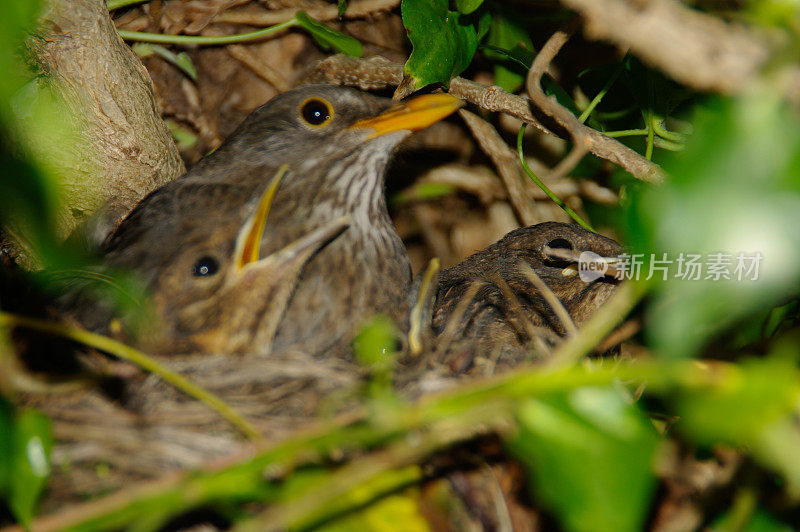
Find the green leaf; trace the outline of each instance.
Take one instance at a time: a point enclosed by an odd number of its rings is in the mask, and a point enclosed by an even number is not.
[[[338,18],[341,19],[346,11],[347,7],[347,0],[338,0]]]
[[[503,51],[499,52],[488,49],[483,53],[488,59],[497,63],[494,68],[495,84],[509,92],[515,92],[522,86],[525,74],[533,58],[534,48],[525,26],[518,12],[507,6],[499,7],[493,13],[486,43],[490,46]],[[509,57],[513,58],[513,62],[508,62]]]
[[[484,0],[456,0],[455,3],[457,10],[463,14],[469,14],[473,12],[482,5]]]
[[[477,40],[479,43],[488,32],[490,28],[492,19],[491,12],[487,9],[483,9],[477,14],[478,19],[476,24]]]
[[[360,57],[363,52],[363,46],[357,39],[334,30],[322,23],[315,20],[303,11],[298,11],[295,16],[298,24],[310,33],[317,43],[324,48],[332,48],[337,51],[353,57]]]
[[[740,99],[716,99],[699,112],[694,124],[695,131],[681,155],[667,157],[663,164],[670,177],[663,187],[633,189],[626,222],[628,238],[634,252],[661,259],[666,252],[671,268],[666,272],[657,274],[653,280],[657,294],[648,316],[647,339],[661,351],[672,356],[688,356],[694,354],[715,335],[746,317],[785,301],[786,294],[800,291],[800,198],[800,128],[793,114],[777,96],[766,91]],[[695,281],[684,266],[682,277],[677,266],[682,253],[685,260],[691,255],[700,255],[700,279]],[[715,277],[708,264],[724,265],[730,279]],[[735,270],[740,264],[751,271]]]
[[[549,507],[559,519],[565,530],[578,532],[602,530],[627,531],[641,530],[655,485],[655,478],[651,466],[659,439],[649,421],[612,388],[585,387],[546,400],[532,399],[522,404],[519,410],[520,432],[510,443],[510,448],[527,469],[539,501]]]
[[[31,410],[23,411],[17,418],[13,431],[12,444],[12,464],[10,482],[9,506],[15,517],[27,527],[33,517],[39,499],[51,472],[50,457],[53,442],[49,419],[41,413]]]
[[[413,50],[404,67],[406,79],[403,84],[416,90],[432,83],[447,83],[469,66],[477,48],[477,33],[475,27],[457,12],[449,11],[447,0],[402,0],[401,5],[401,13]]]

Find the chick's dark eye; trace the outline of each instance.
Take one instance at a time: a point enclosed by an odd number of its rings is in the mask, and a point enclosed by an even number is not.
[[[197,260],[197,261],[192,268],[192,275],[196,277],[206,277],[214,275],[219,269],[219,264],[217,260],[212,257],[205,256]]]
[[[326,123],[332,118],[333,112],[329,103],[319,99],[313,98],[305,101],[301,106],[301,115],[304,121],[313,126],[320,126]]]
[[[573,248],[572,243],[565,239],[561,238],[557,238],[548,242],[547,245],[549,248],[554,249],[572,250]]]

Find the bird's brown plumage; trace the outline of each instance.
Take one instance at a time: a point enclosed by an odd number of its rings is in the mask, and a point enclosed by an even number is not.
[[[313,354],[346,347],[358,326],[372,314],[395,311],[410,282],[411,272],[407,253],[389,218],[383,192],[383,176],[393,148],[411,132],[395,126],[397,110],[405,112],[400,104],[347,88],[324,85],[312,85],[284,93],[253,112],[221,147],[198,163],[189,173],[146,197],[104,243],[103,252],[109,265],[134,269],[142,276],[151,292],[158,327],[148,335],[152,350],[254,351],[299,349]],[[284,164],[288,167],[274,196],[261,243],[260,257],[268,257],[347,216],[347,225],[340,234],[310,240],[314,252],[298,258],[279,276],[261,275],[256,291],[252,281],[230,288],[235,244],[270,180]],[[245,316],[271,312],[274,334],[266,348],[255,333],[265,324]],[[382,116],[392,111],[392,129],[377,131],[373,118]],[[456,109],[451,102],[452,110],[444,110],[428,124]],[[285,297],[272,297],[279,287]],[[275,313],[276,299],[283,306]]]
[[[526,273],[527,264],[560,301],[575,324],[579,325],[588,319],[612,294],[617,284],[616,280],[605,277],[589,282],[582,280],[571,262],[552,257],[545,248],[567,249],[577,252],[592,252],[603,257],[616,257],[623,249],[612,240],[572,224],[548,222],[513,230],[499,241],[450,268],[441,271],[433,312],[433,329],[440,337],[451,324],[455,350],[469,350],[471,355],[495,353],[513,364],[530,354],[532,334],[552,335],[565,333],[565,324]]]

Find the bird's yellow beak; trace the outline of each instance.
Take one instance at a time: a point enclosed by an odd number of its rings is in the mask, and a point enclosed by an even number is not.
[[[361,120],[352,125],[350,129],[370,129],[374,131],[368,138],[373,138],[391,132],[403,130],[417,131],[423,129],[453,113],[463,105],[463,101],[448,94],[440,93],[419,96],[408,101],[402,102],[376,117]]]

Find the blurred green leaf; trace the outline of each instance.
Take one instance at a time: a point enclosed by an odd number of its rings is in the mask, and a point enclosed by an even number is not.
[[[665,160],[664,167],[670,175],[665,186],[633,189],[627,214],[626,229],[634,252],[660,259],[665,252],[671,267],[666,273],[658,273],[655,288],[658,294],[649,311],[647,333],[649,341],[664,353],[675,356],[692,355],[715,334],[739,320],[784,301],[787,294],[800,292],[800,165],[800,128],[795,117],[778,98],[765,92],[737,100],[723,99],[714,100],[697,114],[694,134],[683,153]],[[692,280],[685,265],[681,276],[677,266],[682,253],[685,260],[691,254],[701,255],[700,280]],[[717,277],[712,269],[715,262],[731,278]]]
[[[370,367],[382,366],[390,354],[397,351],[397,333],[395,324],[391,319],[385,316],[379,315],[366,324],[354,340],[354,349],[357,360],[365,366]]]
[[[390,203],[394,205],[399,205],[415,201],[423,201],[437,199],[451,194],[456,190],[454,186],[448,183],[426,183],[422,182],[416,184],[409,188],[391,197]]]
[[[731,522],[734,516],[729,512],[725,514],[709,527],[709,532],[725,532],[733,530],[740,532],[791,532],[797,529],[779,521],[764,511],[756,510],[743,526],[732,525]]]
[[[464,14],[469,14],[473,12],[482,5],[484,0],[455,0],[456,9],[460,12]]]
[[[59,248],[56,233],[56,218],[57,208],[55,182],[42,155],[52,147],[53,139],[63,139],[69,136],[66,130],[63,110],[59,108],[47,84],[34,76],[21,56],[23,41],[35,24],[40,4],[37,0],[10,2],[0,20],[0,69],[6,74],[0,78],[0,188],[0,222],[11,235],[20,239],[32,248],[44,263],[62,264],[68,259]],[[60,161],[67,166],[71,161]]]
[[[295,18],[298,22],[298,24],[309,32],[318,44],[324,48],[332,48],[337,51],[353,57],[360,57],[363,52],[363,46],[357,39],[334,30],[322,23],[317,21],[301,10],[296,13]]]
[[[389,532],[397,530],[400,525],[405,532],[426,532],[432,529],[421,513],[416,495],[403,493],[386,497],[368,506],[362,510],[317,528],[322,532],[347,532],[357,530],[377,532]]]
[[[477,47],[477,29],[457,12],[449,11],[447,0],[403,0],[401,4],[401,13],[413,50],[404,67],[406,79],[405,84],[417,90],[432,83],[447,83],[469,66]]]
[[[166,119],[165,122],[171,133],[178,145],[179,149],[184,150],[188,149],[196,145],[198,138],[191,130],[174,120],[170,119]]]
[[[516,11],[507,6],[498,5],[492,12],[492,17],[486,42],[489,46],[505,51],[505,53],[500,53],[489,48],[484,51],[484,55],[490,60],[497,63],[494,68],[495,84],[509,92],[515,92],[522,86],[525,74],[532,61],[534,54],[533,45],[522,18]],[[508,64],[509,57],[513,58],[512,63]]]
[[[367,322],[353,341],[353,348],[357,361],[371,370],[371,377],[366,384],[365,392],[367,396],[373,399],[371,406],[378,416],[383,415],[392,415],[397,402],[392,385],[392,381],[398,347],[398,333],[396,325],[389,317],[382,315],[377,315]]]
[[[192,61],[186,52],[181,52],[176,54],[163,46],[155,44],[139,42],[132,46],[133,51],[140,57],[147,57],[152,55],[156,55],[177,67],[191,79],[197,82],[197,73]]]
[[[655,485],[652,463],[659,438],[650,423],[636,408],[625,401],[617,391],[611,388],[578,388],[567,395],[554,397],[549,400],[527,400],[519,408],[520,432],[509,444],[511,450],[528,469],[532,483],[541,500],[557,515],[565,529],[571,531],[594,531],[599,530],[632,531],[641,529]]]
[[[12,459],[12,442],[13,410],[11,404],[4,398],[0,396],[0,499],[4,499],[8,493],[10,482],[10,478]]]
[[[16,518],[27,527],[32,519],[41,494],[51,473],[50,460],[50,453],[53,442],[49,419],[41,413],[31,410],[26,410],[19,414],[15,422],[12,440],[12,462],[10,482],[9,506]]]
[[[800,3],[796,0],[747,0],[747,8],[748,18],[755,24],[767,26],[778,26],[788,28],[796,32],[800,24]]]
[[[789,338],[778,343],[773,354],[769,358],[745,360],[738,365],[726,366],[716,387],[693,390],[685,389],[672,398],[681,419],[677,426],[681,431],[700,443],[709,446],[720,443],[738,447],[746,446],[754,458],[762,464],[779,472],[787,480],[789,491],[800,497],[800,431],[794,417],[800,395],[800,380],[798,376],[796,338]]]
[[[340,18],[341,19],[346,11],[347,7],[347,0],[338,0],[338,5],[337,3],[338,11],[338,18]]]
[[[770,424],[792,413],[796,406],[800,391],[796,361],[786,356],[773,356],[768,358],[746,360],[737,365],[726,366],[724,371],[732,372],[719,381],[720,385],[715,388],[705,388],[696,390],[686,389],[675,396],[676,409],[681,418],[679,426],[682,430],[689,431],[695,440],[707,445],[720,442],[733,446],[748,445]]]

